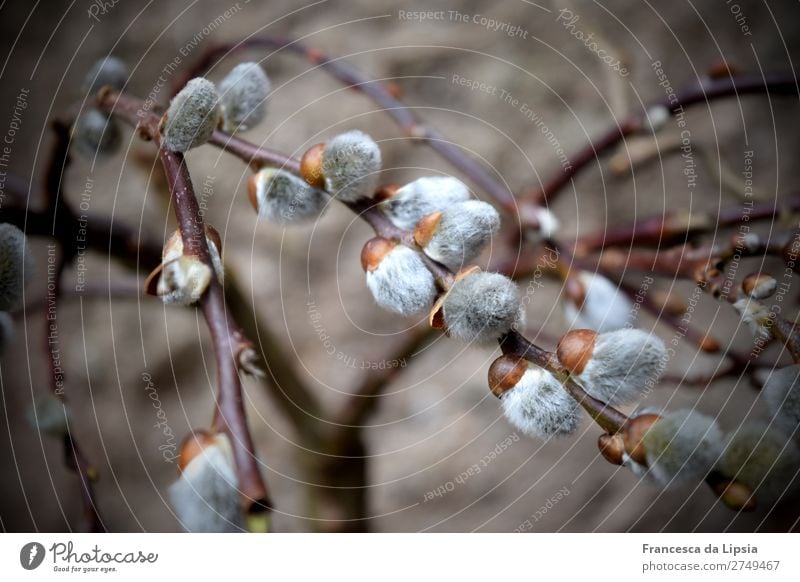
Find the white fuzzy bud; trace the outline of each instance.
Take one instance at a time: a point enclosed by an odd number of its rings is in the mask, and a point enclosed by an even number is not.
[[[220,120],[219,96],[213,83],[203,78],[196,78],[189,81],[183,89],[173,98],[167,111],[161,128],[163,145],[170,151],[179,152],[184,152],[207,142],[218,125]]]
[[[191,305],[200,300],[211,281],[211,269],[196,256],[183,256],[175,260],[164,263],[157,287],[157,293],[162,299],[165,304]]]
[[[114,56],[109,56],[95,62],[87,73],[81,86],[81,91],[85,94],[94,93],[105,86],[110,86],[118,90],[123,89],[129,77],[129,73],[128,68],[124,61]]]
[[[633,329],[624,329],[598,335],[591,355],[582,371],[575,376],[579,383],[591,396],[610,404],[626,404],[636,400],[653,387],[659,379],[665,365],[666,349],[662,340],[653,334]]]
[[[358,130],[354,130],[334,137],[326,143],[322,156],[322,166],[326,189],[332,195],[346,202],[352,202],[365,197],[371,197],[376,189],[381,167],[381,156],[379,146],[366,134]]]
[[[281,224],[319,218],[325,208],[328,199],[325,193],[307,184],[304,180],[282,169],[264,168],[251,177],[249,185],[251,200],[258,213],[259,217]]]
[[[269,79],[260,65],[252,62],[238,64],[221,82],[219,88],[223,119],[223,129],[228,132],[243,131],[251,128],[257,124],[264,118],[266,111],[266,100],[271,88]]]
[[[443,211],[454,204],[469,200],[470,194],[466,185],[458,179],[452,177],[435,176],[418,178],[399,189],[388,199],[380,203],[380,208],[399,229],[412,230],[423,217],[434,212]]]
[[[650,427],[642,438],[642,443],[645,449],[649,475],[661,486],[678,485],[701,482],[715,466],[722,452],[723,434],[713,419],[693,410],[685,409],[667,413]]]
[[[444,324],[450,336],[465,342],[487,342],[497,339],[514,328],[524,326],[525,315],[517,285],[505,276],[495,273],[476,272],[457,280],[444,299],[443,306]]]
[[[172,505],[183,528],[188,532],[205,533],[239,532],[245,527],[231,451],[227,437],[218,434],[214,443],[207,446],[184,468],[178,480],[169,487],[169,494]]]
[[[632,313],[634,312],[632,303],[622,291],[609,280],[600,274],[588,272],[581,272],[576,276],[585,289],[585,299],[579,309],[569,297],[564,299],[563,306],[566,322],[570,329],[590,329],[602,333],[621,329],[629,325]]]
[[[647,118],[655,133],[664,127],[671,116],[669,109],[668,109],[662,105],[658,105],[650,108],[647,112]]]
[[[543,207],[537,207],[534,211],[539,226],[538,231],[541,237],[548,239],[553,238],[559,230],[560,224],[554,213],[548,209]]]
[[[469,200],[451,206],[444,210],[432,224],[427,217],[420,223],[415,233],[416,240],[428,256],[455,271],[472,262],[477,258],[500,228],[500,217],[492,205],[478,200]],[[436,217],[436,214],[428,216]]]
[[[786,367],[772,370],[764,385],[761,393],[766,402],[767,406],[774,418],[774,422],[784,431],[800,441],[800,363]]]
[[[119,127],[115,120],[97,109],[92,108],[84,111],[78,118],[73,126],[72,143],[78,153],[85,158],[91,159],[97,156],[104,156],[113,154],[119,147],[121,140],[121,135]]]
[[[170,237],[164,247],[161,266],[151,274],[146,285],[149,293],[157,295],[167,304],[190,305],[199,301],[211,282],[212,270],[196,256],[184,255],[184,246],[180,231],[176,230]],[[214,272],[221,283],[224,279],[224,270],[218,245],[219,236],[213,228],[207,226],[206,241]],[[151,287],[151,281],[155,281],[155,288]]]
[[[362,265],[366,272],[366,282],[377,304],[386,310],[406,316],[415,315],[430,309],[437,294],[435,280],[417,252],[405,246],[377,238],[367,243],[362,254]]]
[[[23,232],[14,225],[3,222],[0,226],[0,311],[13,311],[22,304],[24,287],[30,279],[34,271],[33,259]]]
[[[742,320],[750,329],[756,338],[771,338],[770,325],[772,315],[769,309],[757,300],[746,297],[740,299],[733,303],[733,307],[739,312]]]
[[[543,439],[547,439],[572,434],[577,430],[580,422],[580,405],[567,393],[562,385],[552,374],[538,367],[529,367],[522,376],[516,386],[502,394],[501,399],[503,412],[510,423],[525,434]]]
[[[7,312],[0,312],[0,356],[2,356],[8,347],[13,344],[15,337],[15,330],[13,318]]]
[[[740,482],[749,487],[755,495],[758,502],[773,503],[798,485],[795,477],[800,467],[800,452],[794,442],[781,431],[775,428],[769,428],[765,423],[748,423],[729,436],[723,455],[718,465],[719,471],[725,476]]]
[[[35,430],[52,437],[61,438],[69,433],[70,418],[69,411],[62,400],[50,392],[36,399],[32,407],[28,409],[27,414],[28,421]]]

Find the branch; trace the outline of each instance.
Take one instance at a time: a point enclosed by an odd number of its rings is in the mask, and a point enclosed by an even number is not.
[[[337,58],[333,58],[316,49],[308,48],[297,40],[271,36],[262,36],[247,39],[235,44],[223,44],[211,47],[181,79],[174,90],[176,94],[190,79],[204,74],[215,65],[218,59],[240,50],[251,48],[266,48],[278,52],[284,50],[303,57],[347,86],[368,96],[396,122],[407,136],[417,139],[431,147],[454,167],[462,172],[507,211],[517,213],[517,202],[505,184],[495,178],[459,148],[435,130],[425,125],[414,112],[396,97],[394,87],[373,79]]]
[[[755,74],[707,78],[697,81],[676,92],[671,98],[667,97],[647,107],[644,114],[632,114],[590,142],[570,158],[571,165],[565,168],[542,186],[531,190],[521,197],[520,204],[530,201],[541,206],[551,203],[557,193],[575,178],[574,177],[602,154],[612,148],[629,135],[650,127],[647,113],[655,108],[663,108],[671,115],[682,114],[685,108],[698,103],[708,103],[719,98],[766,93],[770,95],[798,95],[796,76],[793,72],[763,76]]]

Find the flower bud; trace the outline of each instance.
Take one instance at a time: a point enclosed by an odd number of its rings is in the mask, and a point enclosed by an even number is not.
[[[13,318],[7,312],[0,312],[0,357],[4,354],[7,348],[13,344],[15,337],[15,331]]]
[[[268,168],[263,168],[251,177],[248,182],[248,193],[251,201],[259,216],[276,223],[282,224],[318,218],[325,208],[327,198],[324,192],[310,186],[302,179],[282,169]]]
[[[326,190],[332,195],[346,202],[354,202],[360,198],[371,197],[377,186],[381,164],[381,155],[377,144],[366,134],[357,130],[353,130],[335,137],[327,142],[322,153],[322,171],[325,180]]]
[[[300,173],[302,178],[311,186],[320,189],[325,189],[325,180],[323,172],[323,153],[325,146],[324,142],[313,146],[306,151],[302,157],[300,163]]]
[[[597,273],[581,272],[575,277],[583,287],[582,301],[578,306],[573,299],[566,298],[563,305],[566,321],[569,328],[591,329],[600,332],[609,332],[627,327],[634,312],[632,304],[625,294],[608,279]]]
[[[92,159],[96,156],[105,156],[113,154],[119,147],[121,140],[121,136],[119,127],[115,120],[97,109],[86,109],[77,119],[72,129],[72,143],[78,153],[85,158]]]
[[[752,273],[745,277],[742,283],[742,290],[745,294],[754,299],[765,299],[774,294],[777,288],[777,281],[768,274],[764,273]]]
[[[81,90],[84,94],[95,93],[104,86],[110,86],[117,90],[123,89],[129,77],[129,73],[128,68],[124,61],[114,56],[109,56],[95,62],[87,73],[81,86]]]
[[[162,257],[162,264],[149,275],[145,283],[145,290],[148,294],[158,296],[167,304],[190,305],[199,301],[211,282],[212,270],[196,256],[183,254],[184,246],[180,231],[176,230],[170,237],[165,245]],[[210,226],[206,226],[206,241],[214,271],[221,283],[224,278],[224,269],[221,259],[221,240],[217,231]]]
[[[496,273],[473,272],[460,279],[457,279],[443,300],[442,311],[445,326],[449,335],[464,342],[487,342],[497,339],[515,327],[524,325],[525,314],[518,289],[515,283],[506,277]]]
[[[455,271],[477,258],[499,229],[500,225],[499,215],[493,206],[482,201],[468,200],[450,206],[442,211],[427,215],[417,225],[414,235],[417,243],[429,257]]]
[[[602,434],[598,439],[598,447],[603,457],[609,462],[616,465],[623,465],[624,461],[624,447],[623,438],[619,435]]]
[[[465,184],[453,177],[434,176],[419,178],[394,191],[390,196],[380,203],[380,207],[396,227],[406,230],[413,230],[419,221],[424,217],[434,212],[445,210],[454,204],[469,200],[470,194]]]
[[[34,429],[51,437],[60,438],[68,434],[71,421],[69,411],[62,400],[52,393],[49,392],[36,399],[32,407],[28,410],[27,415],[28,420]]]
[[[772,504],[798,486],[793,481],[800,465],[800,451],[786,434],[763,423],[747,423],[738,429],[728,437],[722,457],[717,466],[721,474],[744,484],[752,490],[759,501]]]
[[[625,453],[634,462],[641,465],[646,464],[646,452],[642,443],[643,437],[655,422],[659,421],[663,417],[653,413],[643,412],[630,418],[625,425],[622,437]]]
[[[772,370],[763,386],[762,395],[774,419],[775,424],[789,435],[793,435],[796,439],[800,440],[800,365],[796,364],[786,367]]]
[[[572,434],[577,430],[580,420],[580,406],[566,391],[559,381],[547,371],[537,367],[530,366],[523,360],[510,355],[504,355],[494,361],[489,371],[489,382],[492,392],[501,399],[501,406],[508,421],[517,429],[530,436],[546,439]]]
[[[386,310],[406,316],[418,314],[430,308],[436,296],[437,291],[434,277],[427,268],[417,252],[403,245],[379,237],[375,237],[366,243],[362,251],[361,258],[362,266],[366,273],[366,282],[377,304]]]
[[[756,338],[770,338],[772,334],[770,330],[772,315],[770,310],[757,300],[750,297],[743,297],[732,304],[733,307],[740,315],[742,322],[746,324]]]
[[[182,470],[177,481],[169,487],[169,496],[178,519],[185,531],[200,533],[238,532],[244,529],[244,519],[230,445],[227,437],[219,434],[196,433],[188,436],[181,449],[181,460]]]
[[[686,409],[668,413],[651,425],[641,440],[650,474],[657,483],[663,486],[700,482],[712,471],[722,451],[723,434],[713,419],[692,410]]]
[[[251,128],[257,124],[264,118],[266,111],[266,101],[271,88],[269,79],[260,65],[252,62],[238,64],[220,83],[220,103],[223,119],[223,129],[228,132],[243,131]]]
[[[189,81],[183,89],[173,98],[167,111],[162,119],[161,126],[162,141],[165,148],[175,152],[184,152],[207,142],[218,125],[221,117],[219,105],[219,99],[214,83],[203,78],[196,78]]]
[[[753,511],[756,507],[756,500],[751,489],[745,485],[737,481],[721,478],[713,480],[712,487],[713,491],[726,506],[735,511]]]
[[[24,287],[30,279],[34,271],[33,259],[24,234],[19,228],[9,223],[1,223],[0,228],[0,311],[13,311],[22,304]]]
[[[560,362],[590,395],[604,402],[617,405],[628,403],[640,397],[643,392],[654,385],[663,370],[666,349],[662,341],[654,335],[636,329],[624,329],[595,335],[589,330],[574,330],[568,333],[560,340],[557,353]]]

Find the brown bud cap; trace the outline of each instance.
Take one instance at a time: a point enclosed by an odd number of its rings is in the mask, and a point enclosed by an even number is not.
[[[623,439],[625,450],[632,460],[640,464],[646,464],[645,449],[641,442],[645,434],[653,424],[661,419],[661,416],[654,414],[643,414],[636,417],[629,419],[624,428]]]
[[[374,194],[373,199],[376,202],[382,202],[387,200],[394,196],[395,193],[400,189],[400,185],[393,183],[380,186]]]
[[[572,374],[577,375],[581,374],[592,355],[598,334],[594,330],[580,329],[571,331],[564,335],[559,342],[556,351],[557,357],[560,363]]]
[[[247,186],[248,194],[248,198],[253,208],[258,212],[259,210],[259,205],[257,196],[258,190],[258,186],[259,174],[260,173],[256,172],[249,177]]]
[[[757,299],[764,299],[770,297],[775,291],[777,287],[777,281],[767,273],[758,272],[747,275],[744,279],[741,286],[743,292],[750,297]]]
[[[528,364],[524,359],[514,356],[506,354],[498,358],[491,364],[488,374],[488,383],[492,393],[499,398],[506,392],[512,389],[517,385],[528,368]]]
[[[221,237],[218,231],[213,227],[207,224],[206,223],[205,230],[206,236],[209,242],[215,246],[217,251],[221,254],[222,250],[222,242]]]
[[[178,465],[179,472],[183,471],[193,459],[197,457],[204,449],[216,443],[216,436],[202,429],[191,432],[186,436],[181,444]]]
[[[396,242],[380,237],[374,237],[368,241],[364,246],[361,253],[361,264],[365,272],[374,272],[386,255],[394,249],[397,244]]]
[[[715,482],[712,486],[713,491],[728,508],[738,511],[753,511],[756,507],[756,499],[751,489],[740,482],[727,479],[722,479]]]
[[[718,353],[721,347],[719,341],[710,335],[705,335],[699,342],[699,347],[703,352],[710,353]]]
[[[598,447],[603,457],[612,464],[619,465],[623,465],[624,442],[622,436],[618,435],[602,434],[598,439]]]
[[[155,268],[148,276],[145,281],[144,286],[144,290],[147,295],[156,296],[158,295],[157,290],[158,282],[162,273],[164,265],[162,263]]]
[[[430,327],[434,329],[444,329],[445,325],[443,307],[444,301],[446,297],[446,294],[442,294],[435,303],[429,314],[429,318],[428,318]]]
[[[782,250],[783,259],[786,265],[790,267],[795,273],[800,273],[800,230],[797,230],[792,233]]]
[[[425,248],[432,238],[435,233],[442,216],[442,212],[434,212],[423,217],[416,226],[414,233],[414,238],[416,242],[420,247]]]
[[[325,147],[325,143],[319,143],[308,149],[303,155],[300,162],[300,173],[303,179],[310,185],[317,188],[324,189],[325,185],[325,181],[323,171],[323,151]]]

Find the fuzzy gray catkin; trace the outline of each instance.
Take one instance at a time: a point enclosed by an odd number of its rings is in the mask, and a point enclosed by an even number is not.
[[[505,276],[495,273],[476,272],[468,275],[456,281],[444,299],[443,306],[444,322],[448,333],[453,337],[465,342],[478,342],[485,343],[496,339],[518,326],[523,326],[525,317],[522,307],[520,294],[516,284]]]
[[[127,82],[129,75],[128,67],[125,62],[118,58],[113,56],[109,56],[95,62],[86,75],[81,86],[81,91],[85,94],[95,93],[104,86],[110,86],[117,90],[122,90]]]
[[[510,423],[526,435],[546,439],[568,435],[576,431],[580,422],[580,405],[565,390],[561,384],[552,374],[538,367],[529,367],[516,385],[501,396],[501,403],[504,414]]]
[[[34,267],[32,255],[28,247],[25,235],[18,227],[9,223],[1,223],[0,228],[0,311],[12,311],[18,308],[23,303],[24,287],[33,275]]]
[[[318,218],[322,213],[328,201],[328,197],[321,191],[309,185],[303,180],[283,169],[265,168],[258,172],[255,178],[255,193],[258,215],[273,222],[283,224]]]
[[[366,272],[366,282],[377,304],[386,310],[405,316],[416,315],[431,308],[437,292],[434,278],[416,251],[402,245],[397,245],[386,255],[374,269]]]
[[[470,200],[455,204],[443,211],[429,241],[423,245],[424,252],[431,258],[456,271],[475,260],[498,231],[500,226],[499,215],[492,205],[478,200]]]
[[[162,140],[164,147],[171,151],[178,152],[184,152],[207,142],[220,121],[219,97],[213,83],[203,78],[196,78],[189,81],[183,89],[173,98],[165,115],[165,122],[162,127]]]
[[[223,120],[223,129],[228,132],[243,131],[251,128],[257,124],[265,117],[267,97],[270,91],[270,82],[265,72],[259,64],[252,62],[238,64],[220,83],[219,89]]]
[[[800,365],[796,364],[779,369],[772,370],[764,385],[761,394],[774,418],[776,424],[786,433],[796,439],[800,440]]]
[[[412,230],[423,217],[431,213],[444,210],[456,203],[467,201],[471,197],[468,188],[458,179],[447,176],[420,177],[399,189],[388,199],[380,203],[380,208],[399,229]]]
[[[326,143],[322,156],[322,166],[326,189],[332,195],[346,202],[353,202],[361,198],[372,196],[376,189],[381,165],[381,156],[379,148],[369,135],[357,130],[353,130],[346,133],[337,135]]]
[[[0,312],[0,357],[4,355],[7,349],[13,344],[15,337],[15,330],[13,318],[7,312]]]
[[[582,372],[576,376],[581,386],[592,396],[610,404],[627,404],[639,398],[656,384],[663,370],[666,353],[666,349],[661,339],[651,333],[634,329],[623,329],[598,335],[591,356]]]
[[[170,501],[181,524],[186,531],[196,533],[215,533],[243,531],[245,526],[236,477],[227,438],[218,434],[216,443],[205,448],[185,467],[178,480],[169,487]]]
[[[693,410],[684,409],[667,413],[647,430],[642,440],[649,469],[648,473],[660,486],[678,485],[701,482],[714,467],[722,452],[723,434],[713,419]]]
[[[627,327],[631,322],[632,315],[635,311],[631,302],[619,288],[606,278],[599,274],[584,271],[578,274],[578,280],[585,288],[585,299],[579,309],[570,298],[565,298],[563,304],[564,313],[567,324],[570,329],[590,329],[601,333],[613,331]]]
[[[724,452],[718,466],[719,471],[726,477],[739,481],[751,489],[759,502],[772,503],[785,494],[789,494],[797,485],[796,474],[800,466],[800,452],[794,442],[785,433],[762,422],[747,423],[729,435]]]
[[[84,111],[76,120],[72,133],[72,143],[78,153],[85,158],[91,159],[97,156],[105,156],[113,154],[119,147],[121,140],[121,133],[117,122],[112,118],[97,109],[92,108]]]

